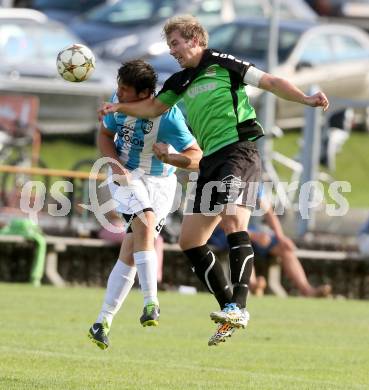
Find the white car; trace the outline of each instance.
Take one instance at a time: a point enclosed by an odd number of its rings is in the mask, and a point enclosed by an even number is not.
[[[96,130],[97,124],[97,116],[96,111],[100,103],[110,97],[113,90],[116,86],[116,75],[119,64],[108,65],[98,58],[96,60],[96,70],[90,79],[81,83],[74,83],[65,81],[57,74],[56,63],[57,53],[63,48],[73,43],[83,43],[80,38],[69,32],[63,25],[53,21],[49,21],[45,15],[37,11],[25,9],[14,9],[0,8],[0,94],[34,95],[38,97],[40,104],[38,124],[42,133],[86,133]]]

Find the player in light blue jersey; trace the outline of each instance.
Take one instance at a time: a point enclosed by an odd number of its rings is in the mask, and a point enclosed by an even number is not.
[[[103,117],[98,138],[99,148],[103,156],[111,159],[109,188],[113,198],[118,204],[117,210],[127,222],[127,233],[123,241],[118,259],[109,277],[103,305],[96,321],[89,330],[88,337],[102,349],[106,349],[109,344],[108,334],[114,317],[131,289],[137,271],[144,298],[144,309],[140,321],[143,326],[157,326],[160,312],[157,294],[157,260],[154,248],[154,240],[159,233],[172,206],[176,190],[175,166],[187,169],[197,169],[202,153],[194,138],[187,127],[181,111],[175,106],[160,116],[152,119],[140,119],[120,113],[109,114]],[[118,89],[112,98],[112,102],[131,102],[153,98],[157,79],[154,69],[148,64],[140,60],[124,63],[118,70]]]

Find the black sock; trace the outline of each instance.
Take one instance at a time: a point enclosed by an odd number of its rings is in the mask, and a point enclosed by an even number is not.
[[[231,302],[232,294],[230,287],[224,274],[223,268],[220,263],[216,258],[214,254],[207,245],[205,245],[198,247],[189,249],[183,251],[190,261],[192,265],[192,269],[207,288],[216,298],[221,308],[224,308],[225,304]]]
[[[232,233],[227,236],[230,249],[229,253],[231,276],[231,281],[233,285],[233,293],[232,302],[236,303],[241,308],[245,308],[248,292],[248,285],[252,270],[254,255],[253,249],[251,245],[250,239],[246,231],[241,231],[239,232]]]

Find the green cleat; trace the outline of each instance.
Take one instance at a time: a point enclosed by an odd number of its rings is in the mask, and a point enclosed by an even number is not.
[[[106,320],[104,318],[103,323],[94,323],[90,329],[89,328],[88,336],[92,341],[94,343],[101,349],[104,350],[109,347],[109,342],[108,335],[110,331],[109,325],[108,324]]]
[[[144,327],[149,326],[158,326],[159,322],[158,320],[160,315],[160,311],[159,306],[154,303],[149,303],[144,307],[142,316],[140,318],[140,322]]]

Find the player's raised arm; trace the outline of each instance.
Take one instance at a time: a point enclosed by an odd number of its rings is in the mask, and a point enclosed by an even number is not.
[[[282,78],[277,77],[267,73],[264,73],[260,80],[258,87],[265,90],[271,92],[277,96],[286,100],[292,101],[308,105],[312,107],[322,107],[325,112],[329,106],[329,101],[324,93],[320,91],[315,94],[311,96],[307,95],[293,84],[287,80]]]
[[[98,110],[98,114],[99,118],[103,117],[109,113],[122,112],[127,115],[147,119],[156,117],[167,111],[170,107],[154,97],[152,97],[139,101],[127,103],[104,103]]]

